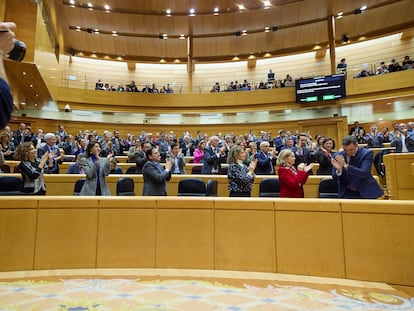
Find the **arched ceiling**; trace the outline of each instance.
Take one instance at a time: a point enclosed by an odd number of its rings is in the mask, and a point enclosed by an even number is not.
[[[62,49],[61,53],[88,57],[93,53],[100,57],[121,58],[125,60],[140,61],[158,61],[162,58],[168,61],[178,60],[186,62],[190,59],[200,62],[219,61],[228,61],[236,55],[242,59],[252,55],[256,57],[275,56],[312,50],[316,44],[326,49],[329,43],[328,20],[329,16],[335,16],[335,44],[342,44],[344,34],[352,41],[364,36],[368,39],[414,27],[414,0],[293,0],[241,0],[237,1],[225,0],[182,0],[178,1],[166,0],[142,0],[138,1],[122,0],[52,0],[43,2],[50,15],[49,19]],[[367,6],[363,12],[355,11],[363,6]],[[194,9],[194,16],[189,16],[190,9]],[[337,17],[342,11],[342,18]],[[213,12],[216,7],[219,12]],[[168,8],[172,13],[167,14]]]

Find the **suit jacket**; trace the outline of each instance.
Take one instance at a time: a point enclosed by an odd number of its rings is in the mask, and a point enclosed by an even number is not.
[[[79,196],[95,196],[96,192],[98,177],[99,176],[99,180],[102,196],[110,196],[111,194],[108,186],[106,182],[105,177],[109,174],[110,170],[110,165],[106,158],[100,158],[99,161],[93,162],[92,157],[82,157],[81,163],[86,175],[86,179],[84,184],[80,192]],[[99,174],[97,173],[99,167]]]
[[[289,167],[280,166],[278,170],[278,174],[280,183],[280,197],[291,198],[303,198],[304,196],[303,186],[306,182],[309,174],[303,171],[297,171],[295,175]]]
[[[332,173],[333,178],[338,181],[338,198],[347,198],[345,193],[346,189],[350,187],[357,191],[362,198],[369,199],[375,199],[383,195],[383,191],[371,174],[371,169],[373,161],[373,152],[364,148],[358,148],[356,155],[352,158],[350,160],[348,164],[348,168],[342,170],[342,174],[338,176],[334,167]],[[342,151],[337,153],[343,156],[347,162],[347,155]]]
[[[171,171],[166,171],[163,169],[160,170],[157,166],[157,163],[152,161],[147,161],[143,168],[143,180],[144,178],[143,195],[146,196],[167,196],[166,187],[166,181],[169,181],[171,178]]]
[[[185,164],[184,155],[182,154],[178,156],[176,156],[178,165],[179,173],[175,173],[176,169],[176,164],[174,156],[173,158],[172,156],[171,160],[173,164],[171,170],[172,174],[185,174],[185,172],[184,168]]]
[[[204,149],[204,156],[202,160],[203,166],[201,172],[201,174],[212,174],[212,173],[213,168],[216,172],[214,173],[218,173],[220,171],[222,162],[225,158],[225,156],[220,156],[218,157],[211,146],[209,146]]]
[[[184,142],[180,144],[180,147],[184,156],[187,156],[187,149],[189,152],[189,156],[193,156],[195,148],[193,143],[188,149],[185,143]]]
[[[409,152],[414,152],[414,136],[413,134],[411,135],[406,137],[405,139],[405,143],[407,148]],[[402,143],[401,134],[400,136],[397,140],[397,138],[392,139],[391,146],[396,148],[396,152],[399,153],[403,152],[402,151]]]
[[[142,171],[145,164],[148,160],[144,152],[143,151],[139,151],[135,153],[136,160],[136,164],[137,172],[138,174],[142,174]]]
[[[49,149],[53,149],[51,150],[54,151],[56,150],[56,154],[55,157],[59,157],[61,154],[58,146],[56,145],[55,145],[52,147],[50,147],[46,144],[44,144],[38,149],[37,154],[40,159]],[[51,173],[55,174],[59,174],[59,164],[63,162],[61,160],[57,161],[54,159],[53,158],[54,165],[52,171],[51,169]]]
[[[266,175],[275,174],[274,167],[276,160],[277,159],[271,159],[269,155],[262,152],[263,151],[259,151],[255,154],[255,158],[258,160],[255,172],[256,175]]]

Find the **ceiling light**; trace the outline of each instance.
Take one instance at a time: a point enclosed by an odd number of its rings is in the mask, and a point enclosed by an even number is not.
[[[244,35],[242,36],[247,35],[247,30],[242,30],[242,34],[240,35]]]
[[[267,26],[267,28],[266,26],[264,31],[266,32],[270,32],[270,27]]]
[[[220,8],[216,7],[214,9],[214,14],[215,16],[219,15],[219,9]]]
[[[235,56],[231,59],[234,61],[240,60],[241,59],[237,56]]]
[[[175,63],[180,63],[180,60],[179,59],[175,59],[174,62]]]
[[[87,5],[89,10],[93,10],[93,7],[92,3],[88,3],[88,5]]]
[[[110,10],[110,6],[108,5],[104,5],[105,10],[108,11]]]
[[[163,58],[161,58],[160,61],[160,63],[165,63],[167,61]]]
[[[166,11],[166,16],[170,17],[171,15],[171,11],[172,10],[168,9]]]
[[[24,71],[22,73],[22,75],[26,76],[24,75],[28,74]]]
[[[115,31],[112,31],[112,36],[118,36],[117,31],[113,30]]]
[[[367,6],[365,5],[360,8],[361,11],[365,11],[367,8]]]
[[[75,4],[75,0],[71,0],[69,1],[70,5],[74,5]]]
[[[271,5],[270,0],[265,0],[264,2],[263,0],[264,7],[265,9],[269,9]]]
[[[239,4],[238,7],[239,11],[243,11],[245,8],[243,4]]]
[[[168,34],[160,34],[159,37],[159,39],[166,40],[168,39]]]
[[[76,26],[76,31],[80,32],[81,31],[81,27],[80,26]]]
[[[252,55],[249,55],[248,59],[255,59],[256,58],[255,55],[251,54]]]
[[[272,55],[268,52],[264,54],[264,57],[271,57]]]
[[[195,9],[193,8],[192,7],[189,11],[189,16],[195,16]]]
[[[185,39],[185,35],[184,34],[180,34],[179,39],[182,39],[180,40]]]

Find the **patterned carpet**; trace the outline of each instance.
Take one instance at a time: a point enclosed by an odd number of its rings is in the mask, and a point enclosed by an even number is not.
[[[4,275],[0,281],[0,310],[27,311],[80,311],[84,310],[99,311],[103,310],[120,311],[145,310],[172,311],[196,311],[219,310],[239,311],[250,310],[272,311],[285,310],[317,310],[321,311],[350,310],[414,310],[414,299],[403,293],[377,283],[351,284],[357,286],[349,286],[348,281],[328,282],[333,284],[305,282],[294,283],[278,278],[278,274],[273,274],[274,279],[246,279],[238,278],[176,276],[150,275],[111,277],[105,274],[93,277],[60,275],[49,276],[27,276],[22,279],[14,279]]]

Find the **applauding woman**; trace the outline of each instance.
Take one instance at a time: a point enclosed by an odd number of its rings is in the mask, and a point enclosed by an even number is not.
[[[319,163],[319,167],[317,171],[317,175],[331,175],[332,173],[332,165],[331,160],[334,154],[335,143],[333,139],[328,137],[324,138],[322,142],[322,146],[314,153],[314,162],[315,162]]]
[[[250,197],[255,175],[254,172],[257,163],[257,159],[253,159],[247,167],[243,162],[246,158],[246,153],[242,146],[238,145],[233,145],[235,146],[231,147],[228,159],[229,165],[227,175],[228,173],[228,181],[229,183],[228,188],[230,191],[230,197]]]
[[[112,152],[105,158],[100,157],[101,148],[99,142],[95,141],[90,141],[86,149],[84,157],[82,157],[81,162],[82,167],[86,175],[86,179],[84,184],[80,192],[79,196],[93,196],[97,195],[110,196],[111,194],[108,186],[106,182],[105,178],[110,172],[110,163],[112,159]]]
[[[19,164],[19,168],[22,176],[23,183],[23,187],[22,192],[27,194],[38,195],[46,195],[46,189],[44,181],[43,174],[53,170],[53,158],[55,154],[47,152],[44,153],[41,159],[37,159],[37,151],[34,146],[32,142],[25,142],[17,147],[15,159],[21,161]]]
[[[306,182],[308,178],[310,172],[313,166],[313,162],[312,164],[306,166],[304,163],[300,163],[296,169],[294,165],[295,163],[295,154],[292,150],[288,149],[283,149],[280,153],[277,159],[277,165],[279,166],[278,173],[280,184],[280,197],[291,198],[304,198],[303,186]]]

